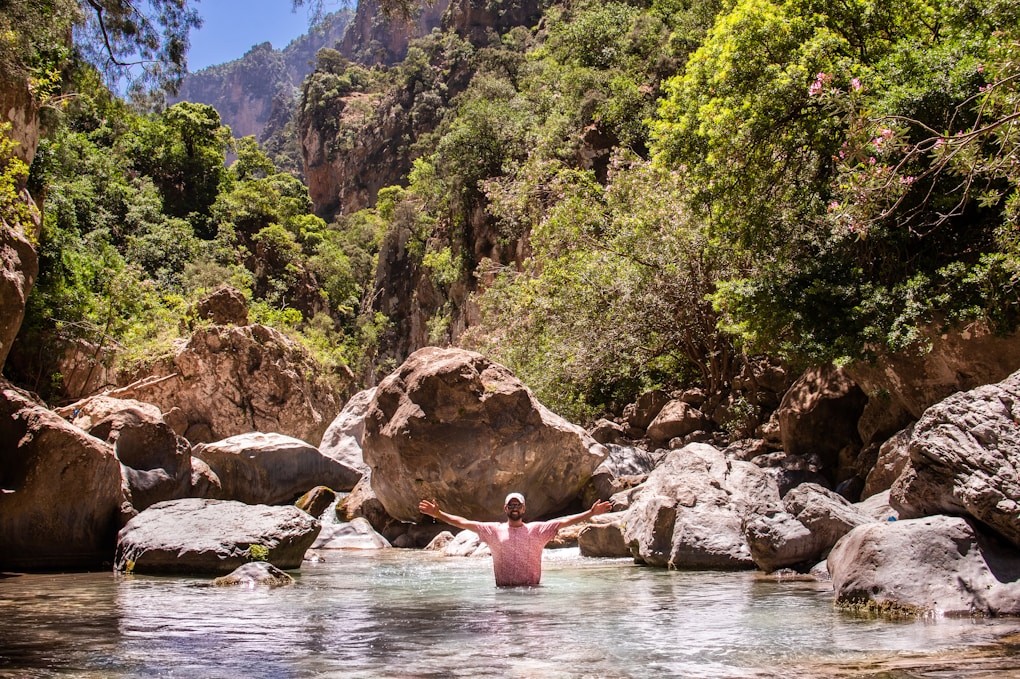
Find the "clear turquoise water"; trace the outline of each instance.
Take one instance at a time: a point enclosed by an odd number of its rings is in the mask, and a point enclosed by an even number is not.
[[[1020,620],[938,620],[895,622],[864,619],[834,610],[828,585],[811,582],[779,582],[749,573],[673,572],[636,566],[628,560],[585,559],[574,550],[547,550],[543,586],[530,589],[496,589],[488,559],[447,558],[430,553],[394,549],[377,552],[327,552],[323,563],[305,563],[292,586],[272,590],[211,588],[205,579],[113,575],[109,573],[0,576],[0,677],[251,677],[294,678],[317,677],[783,677],[1020,677],[1020,644],[1000,642],[1004,635],[1020,634]]]

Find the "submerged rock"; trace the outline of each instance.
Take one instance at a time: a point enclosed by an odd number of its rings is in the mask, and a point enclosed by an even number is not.
[[[213,581],[213,585],[218,587],[237,586],[251,588],[260,587],[267,587],[272,588],[294,584],[294,578],[287,573],[269,563],[263,562],[249,562],[238,567],[228,575],[219,577]]]

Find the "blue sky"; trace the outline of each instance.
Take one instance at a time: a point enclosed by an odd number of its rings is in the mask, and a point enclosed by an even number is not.
[[[188,60],[189,71],[196,71],[208,66],[226,62],[242,57],[253,45],[266,41],[271,42],[274,48],[283,49],[294,39],[308,30],[309,18],[307,4],[293,12],[291,0],[191,0],[205,22],[202,28],[191,33]]]

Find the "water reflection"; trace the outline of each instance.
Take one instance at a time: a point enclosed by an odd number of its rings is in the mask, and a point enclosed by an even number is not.
[[[1020,659],[1016,645],[988,646],[1006,633],[1020,633],[1020,620],[946,620],[891,623],[848,616],[833,609],[829,587],[813,582],[774,582],[748,573],[674,572],[638,567],[625,560],[586,560],[570,549],[547,552],[544,583],[539,589],[496,589],[486,559],[451,559],[420,552],[389,550],[382,552],[333,552],[325,563],[305,563],[293,587],[271,590],[219,589],[199,579],[92,574],[20,576],[0,579],[0,677],[461,677],[768,677],[940,677],[948,664],[954,676],[1008,676]]]

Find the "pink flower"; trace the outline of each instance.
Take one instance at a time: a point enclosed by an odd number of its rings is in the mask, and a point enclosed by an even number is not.
[[[824,90],[832,80],[832,76],[823,72],[819,72],[816,76],[815,80],[808,89],[809,96],[816,96],[824,91]]]
[[[854,91],[861,91],[862,85],[860,79],[855,77],[851,81],[851,86]]]

